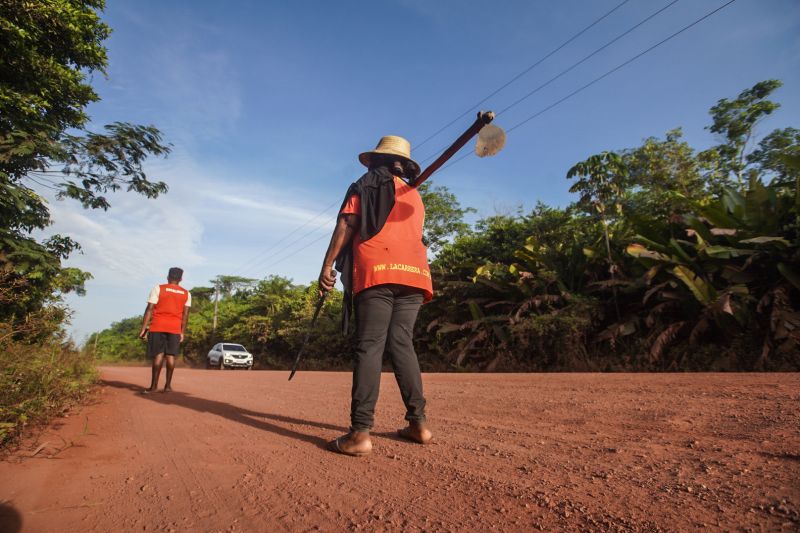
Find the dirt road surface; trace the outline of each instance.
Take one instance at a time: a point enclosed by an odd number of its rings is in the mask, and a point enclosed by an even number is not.
[[[76,409],[0,463],[0,531],[34,531],[477,531],[584,530],[603,531],[716,530],[797,531],[800,527],[800,376],[796,374],[519,374],[515,375],[427,374],[424,381],[436,443],[424,447],[396,439],[393,431],[402,425],[403,408],[392,375],[384,374],[374,436],[374,454],[365,458],[351,458],[324,451],[325,442],[343,433],[348,423],[350,375],[302,372],[290,383],[285,372],[176,370],[173,394],[138,395],[149,374],[147,368],[102,368],[102,383],[89,405]]]

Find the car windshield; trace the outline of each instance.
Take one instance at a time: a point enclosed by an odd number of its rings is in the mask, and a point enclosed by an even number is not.
[[[230,351],[237,351],[246,352],[246,350],[242,345],[234,344],[223,344],[223,350]]]

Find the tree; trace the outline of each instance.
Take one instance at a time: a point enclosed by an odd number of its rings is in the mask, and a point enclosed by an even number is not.
[[[712,125],[706,129],[721,136],[722,143],[703,152],[699,156],[709,169],[708,180],[716,184],[717,193],[734,178],[741,192],[748,185],[745,173],[748,166],[747,149],[754,135],[754,130],[757,123],[780,107],[777,103],[767,100],[768,96],[783,84],[777,80],[765,80],[742,92],[733,100],[722,98],[711,109]]]
[[[237,293],[248,289],[259,281],[255,279],[232,275],[218,275],[217,277],[210,281],[223,297],[229,297]]]
[[[800,169],[790,163],[786,156],[794,155],[796,158],[800,153],[800,130],[791,128],[777,129],[764,137],[759,143],[758,147],[747,156],[748,163],[758,167],[764,176],[771,177],[781,186],[793,187],[800,178]]]
[[[54,191],[59,199],[74,198],[85,207],[106,209],[110,206],[106,194],[123,188],[153,198],[167,191],[166,183],[150,181],[141,166],[148,156],[166,156],[170,150],[155,127],[118,122],[105,126],[102,133],[88,130],[87,104],[100,99],[89,83],[92,73],[106,74],[107,54],[103,44],[111,29],[101,21],[98,13],[104,6],[103,0],[52,0],[45,2],[5,0],[0,5],[0,202],[0,268],[26,278],[25,291],[32,297],[18,299],[20,311],[36,308],[59,293],[81,290],[89,274],[61,267],[61,261],[80,248],[70,237],[57,235],[43,242],[36,241],[30,234],[51,224],[50,213],[44,200],[32,187],[37,186]]]
[[[629,175],[628,184],[628,193],[623,208],[631,216],[660,219],[666,222],[676,215],[688,211],[693,200],[701,200],[709,195],[693,149],[683,140],[681,128],[677,128],[667,132],[664,140],[653,137],[646,139],[642,146],[621,152]]]
[[[567,173],[567,179],[578,177],[577,182],[572,185],[569,190],[581,194],[576,205],[587,213],[598,217],[602,227],[606,251],[612,283],[615,281],[618,267],[612,255],[611,238],[609,227],[613,220],[623,214],[622,207],[628,182],[629,172],[621,156],[613,152],[602,152],[574,165]],[[617,302],[617,285],[612,285],[616,310],[618,318],[620,314]]]
[[[464,216],[468,213],[473,213],[477,211],[470,207],[462,208],[455,195],[445,186],[438,186],[434,188],[429,180],[418,188],[425,207],[425,219],[423,241],[433,255],[437,254],[448,240],[455,236],[465,233],[469,227],[464,221]]]

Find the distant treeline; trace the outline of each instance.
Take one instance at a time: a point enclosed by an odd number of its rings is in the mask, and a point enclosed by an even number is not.
[[[767,98],[781,83],[766,80],[730,99],[721,99],[710,111],[712,122],[708,129],[717,136],[720,144],[698,152],[683,141],[679,128],[632,149],[596,154],[568,169],[564,185],[577,195],[577,201],[563,208],[538,204],[531,212],[488,217],[471,227],[463,222],[465,210],[445,187],[423,190],[427,212],[426,241],[436,258],[431,265],[437,297],[423,308],[417,325],[416,344],[422,365],[427,370],[527,371],[531,370],[800,370],[800,130],[788,126],[755,139],[755,126],[779,107]],[[315,302],[315,285],[298,285],[276,275],[259,281],[223,276],[213,281],[221,290],[216,334],[212,334],[214,288],[196,287],[184,355],[202,364],[209,347],[221,340],[244,343],[264,368],[285,368],[299,348]],[[351,340],[339,334],[340,292],[328,299],[307,351],[306,368],[350,368]],[[145,349],[135,337],[141,318],[135,316],[99,333],[96,352],[102,359],[140,359]]]

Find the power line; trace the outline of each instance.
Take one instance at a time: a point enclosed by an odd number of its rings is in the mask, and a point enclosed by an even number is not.
[[[315,239],[304,246],[285,256],[275,261],[264,267],[264,269],[270,268],[286,260],[309,247],[314,244],[325,238],[330,238],[330,233],[326,232],[316,239]]]
[[[735,2],[737,0],[729,0],[729,1],[699,18],[655,44],[620,64],[560,99],[544,108],[508,129],[506,131],[511,132],[544,113],[619,70],[630,64],[691,28]]]
[[[57,192],[61,190],[57,187],[43,183],[39,181],[35,178],[28,174],[23,177],[43,187]],[[43,178],[45,177],[40,177]]]
[[[505,131],[509,133],[557,106],[612,74],[637,60],[643,56],[659,47],[713,15],[735,2],[737,0],[729,0],[728,2],[709,12],[660,41],[601,75],[558,100],[550,104],[511,127]],[[454,165],[467,157],[475,154],[473,152],[469,152],[446,165],[441,169],[442,171]]]
[[[663,12],[678,2],[680,0],[673,0],[666,5],[639,22],[624,32],[602,46],[572,65],[544,83],[540,85],[525,95],[495,114],[499,116],[528,98],[551,83],[605,49]]]
[[[251,270],[258,268],[262,268],[265,270],[269,268],[302,250],[321,239],[323,237],[328,236],[331,234],[326,230],[325,234],[311,243],[298,250],[293,251],[290,255],[276,261],[273,261],[262,267],[266,262],[272,260],[277,254],[275,254],[271,257],[266,258],[247,268]],[[313,228],[301,236],[295,239],[290,243],[282,248],[278,254],[282,253],[302,241],[307,237],[318,231],[321,228]],[[326,221],[329,224],[336,221],[336,219]]]
[[[586,56],[576,62],[514,102],[504,108],[495,115],[498,116],[504,113],[538,92],[552,83],[610,46],[660,14],[678,2],[680,0],[673,0],[667,4],[604,44]],[[420,161],[423,163],[433,158],[433,157],[448,147],[444,147],[430,156]]]
[[[417,149],[435,137],[460,119],[516,81],[562,49],[630,1],[631,0],[624,0],[610,10],[539,59],[496,89],[495,90],[436,131],[415,146]]]
[[[234,275],[240,274],[247,270],[252,268],[257,265],[260,260],[268,253],[284,242],[290,237],[305,227],[335,206],[339,203],[339,199],[335,201],[301,225],[296,228],[291,232],[287,234],[281,239],[246,262],[236,270]]]

